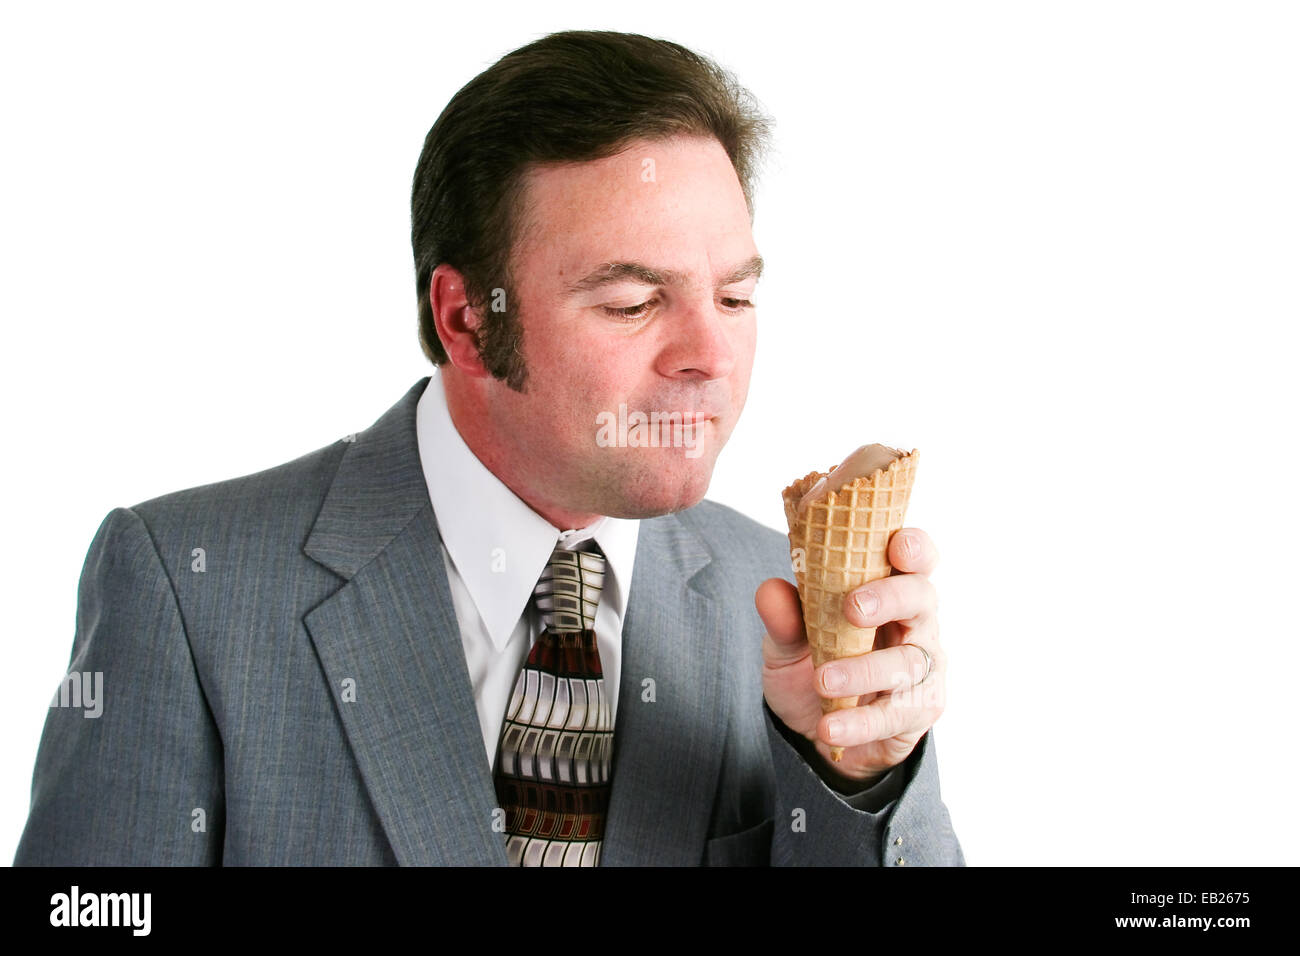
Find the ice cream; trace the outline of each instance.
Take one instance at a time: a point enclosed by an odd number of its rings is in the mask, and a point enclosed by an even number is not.
[[[893,570],[887,559],[888,541],[903,525],[919,455],[915,449],[908,453],[880,444],[862,446],[828,474],[813,472],[789,485],[783,492],[794,572],[815,668],[828,661],[865,654],[873,650],[876,628],[860,628],[849,623],[842,612],[845,594],[869,582],[888,576]],[[857,707],[859,697],[821,699],[823,712]],[[839,762],[844,748],[831,747],[831,759]]]
[[[890,463],[906,454],[901,450],[880,444],[868,444],[858,448],[836,468],[827,475],[818,480],[799,501],[798,510],[802,514],[809,503],[821,496],[827,489],[837,490],[859,478],[870,477],[875,471],[888,467]]]

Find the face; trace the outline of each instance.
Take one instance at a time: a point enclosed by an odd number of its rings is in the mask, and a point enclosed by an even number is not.
[[[687,508],[704,497],[717,456],[737,421],[746,399],[755,346],[754,292],[760,266],[742,189],[723,147],[714,139],[682,137],[638,143],[605,160],[533,170],[528,181],[526,226],[516,246],[514,275],[528,379],[522,394],[491,378],[482,384],[488,454],[506,483],[543,515],[644,517]]]

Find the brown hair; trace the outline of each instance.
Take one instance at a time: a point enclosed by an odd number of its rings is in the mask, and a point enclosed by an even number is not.
[[[761,112],[754,97],[715,62],[667,40],[609,31],[570,31],[551,34],[506,55],[455,93],[428,133],[413,178],[411,238],[416,269],[421,347],[430,361],[441,366],[448,358],[436,331],[428,296],[433,269],[445,261],[463,274],[468,302],[483,316],[477,345],[487,370],[521,392],[525,379],[518,318],[519,299],[512,286],[511,258],[521,221],[527,171],[542,164],[591,161],[612,156],[633,141],[684,135],[712,136],[724,147],[738,176],[751,217],[757,168],[770,139],[771,120]],[[483,309],[495,289],[504,290],[504,312]]]

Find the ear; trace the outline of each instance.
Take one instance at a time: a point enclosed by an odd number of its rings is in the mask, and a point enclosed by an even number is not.
[[[467,301],[463,276],[457,269],[445,263],[436,266],[430,281],[430,305],[437,333],[452,365],[458,370],[472,377],[485,378],[491,376],[480,358],[477,333],[482,320],[481,315]]]

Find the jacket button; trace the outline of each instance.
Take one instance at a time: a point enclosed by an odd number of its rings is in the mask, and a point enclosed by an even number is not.
[[[905,860],[900,857],[895,860],[895,865],[901,866],[905,865]]]
[[[895,838],[894,843],[896,845],[901,845],[903,841],[902,840],[901,836]]]

